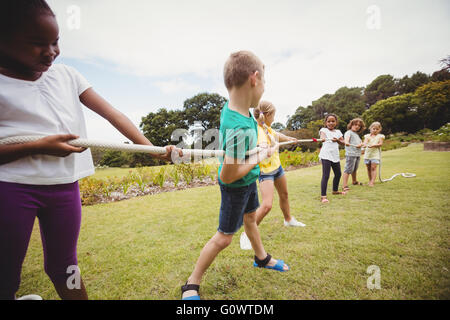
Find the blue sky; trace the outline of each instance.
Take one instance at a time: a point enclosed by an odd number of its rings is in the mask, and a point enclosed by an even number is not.
[[[226,96],[222,75],[223,64],[230,53],[239,50],[250,50],[256,53],[266,65],[266,90],[262,99],[272,101],[277,108],[276,120],[285,123],[288,116],[293,114],[298,106],[306,106],[326,93],[332,93],[342,86],[365,86],[378,75],[387,74],[399,77],[419,71],[429,74],[439,69],[438,61],[450,54],[450,2],[445,0],[425,1],[378,1],[356,0],[338,1],[258,0],[231,0],[227,1],[203,0],[180,1],[176,0],[155,1],[151,0],[47,0],[56,13],[60,29],[60,45],[62,52],[57,62],[71,65],[81,72],[101,95],[125,114],[138,126],[142,116],[161,107],[180,108],[185,100],[201,92],[214,92]],[[125,141],[124,137],[102,118],[87,110],[85,111],[89,138]]]

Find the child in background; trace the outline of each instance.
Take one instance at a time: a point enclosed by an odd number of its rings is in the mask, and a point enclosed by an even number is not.
[[[21,270],[36,216],[39,220],[44,253],[44,268],[53,283],[58,294],[63,299],[88,299],[82,279],[79,288],[67,288],[67,278],[73,274],[67,272],[77,265],[77,244],[81,221],[81,202],[77,180],[95,173],[90,150],[69,145],[67,141],[87,135],[81,103],[111,122],[118,130],[135,143],[151,145],[128,118],[113,107],[94,91],[84,77],[73,68],[63,65],[52,65],[60,52],[58,47],[59,31],[55,16],[45,0],[1,0],[0,8],[0,138],[22,135],[41,135],[46,137],[34,142],[0,146],[0,299],[14,299],[20,283]],[[164,159],[169,160],[172,147],[168,147]]]
[[[229,94],[229,100],[222,109],[220,120],[220,138],[222,149],[226,152],[219,168],[219,182],[221,194],[221,204],[219,218],[219,226],[216,233],[203,248],[197,261],[193,272],[186,283],[181,289],[183,300],[199,300],[199,286],[204,274],[219,253],[231,244],[233,236],[244,223],[245,232],[249,238],[255,253],[255,258],[254,266],[288,272],[289,268],[282,260],[275,260],[264,250],[256,221],[256,211],[259,205],[256,181],[260,172],[257,163],[268,157],[267,150],[259,160],[257,154],[246,157],[246,152],[255,148],[257,143],[257,123],[248,109],[257,107],[264,90],[264,66],[258,57],[247,51],[240,51],[230,55],[224,66],[224,81]]]
[[[320,129],[319,133],[323,144],[319,154],[319,158],[322,164],[321,196],[321,203],[328,203],[327,194],[327,187],[331,169],[332,169],[334,174],[333,185],[333,195],[345,195],[345,192],[338,191],[341,173],[339,149],[338,144],[345,145],[342,133],[339,129],[335,129],[338,123],[338,117],[334,114],[327,114],[324,121],[324,128]]]
[[[258,225],[270,211],[272,207],[275,186],[279,196],[279,204],[283,213],[285,226],[304,227],[305,225],[291,216],[288,197],[287,180],[279,158],[278,149],[271,157],[259,163],[260,170],[259,183],[262,199],[262,204],[256,212],[256,223]],[[274,120],[276,109],[272,103],[267,101],[261,101],[256,109],[254,109],[254,115],[258,122],[258,145],[273,147],[279,142],[288,141],[297,141],[297,139],[275,131],[270,127]],[[241,235],[241,249],[251,249],[250,242],[244,231]]]
[[[350,174],[352,177],[352,185],[362,185],[362,183],[357,180],[357,171],[360,161],[362,141],[359,134],[365,130],[365,125],[362,119],[356,118],[351,120],[347,126],[347,130],[348,129],[344,135],[346,158],[346,162],[344,170],[343,179],[343,191],[347,191],[351,189],[348,186],[348,181]]]
[[[381,122],[374,122],[369,126],[370,134],[365,134],[363,145],[366,148],[364,156],[364,162],[366,165],[368,174],[369,182],[369,186],[373,187],[375,182],[376,176],[377,167],[380,163],[381,155],[381,147],[383,144],[385,137],[384,135],[380,133],[382,129]]]

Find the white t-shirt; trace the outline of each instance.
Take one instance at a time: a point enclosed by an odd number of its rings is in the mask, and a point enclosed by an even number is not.
[[[78,135],[82,138],[87,138],[84,115],[79,97],[83,92],[91,86],[83,76],[73,68],[62,64],[55,64],[36,81],[28,81],[8,77],[0,74],[0,139],[10,137],[24,135],[40,135],[44,136],[69,133]],[[0,165],[0,181],[40,185],[47,185],[71,183],[94,173],[91,151],[88,149],[81,153],[73,153],[66,157],[60,157],[45,155],[35,155],[22,158],[6,164]]]
[[[339,162],[340,160],[338,144],[339,143],[330,141],[326,140],[328,141],[323,142],[323,144],[319,154],[319,158],[322,159],[328,160],[334,162]],[[332,132],[327,128],[321,128],[319,132],[319,138],[321,132],[325,133],[327,139],[331,139],[335,138],[339,139],[343,136],[340,130],[336,129],[335,128]]]

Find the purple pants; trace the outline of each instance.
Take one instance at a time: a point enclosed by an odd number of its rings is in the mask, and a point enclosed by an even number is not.
[[[65,284],[71,273],[67,273],[67,268],[72,265],[77,265],[77,253],[76,249],[81,220],[81,203],[78,182],[56,185],[30,185],[4,182],[0,182],[0,299],[14,299],[15,294],[19,287],[21,270],[36,216],[39,220],[40,230],[44,253],[44,267],[45,271],[55,285]]]

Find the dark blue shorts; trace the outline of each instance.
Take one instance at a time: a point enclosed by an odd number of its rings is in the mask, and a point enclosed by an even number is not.
[[[244,214],[251,213],[257,210],[259,203],[256,181],[247,186],[233,188],[225,186],[219,181],[221,196],[221,203],[219,219],[219,226],[217,230],[225,234],[233,234],[237,232],[243,224],[243,220]]]
[[[261,171],[260,174],[259,178],[259,182],[261,182],[265,180],[270,180],[274,181],[278,179],[284,175],[285,173],[281,165],[278,168],[272,172],[266,174]]]

